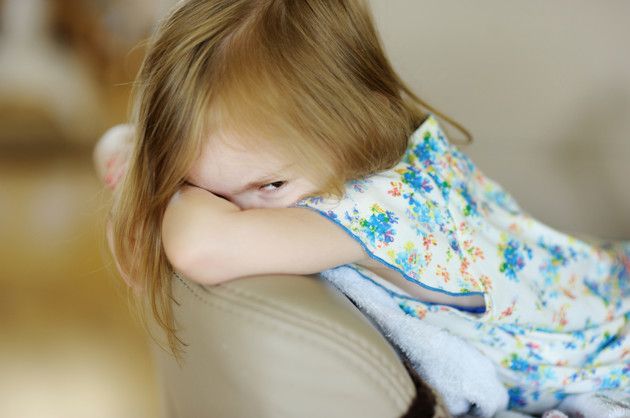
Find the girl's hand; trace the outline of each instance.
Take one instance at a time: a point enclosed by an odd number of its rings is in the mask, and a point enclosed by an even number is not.
[[[129,155],[131,151],[133,135],[133,126],[130,124],[119,124],[107,130],[98,141],[93,152],[93,158],[97,174],[99,178],[109,190],[114,190],[120,179],[126,171],[128,165]]]

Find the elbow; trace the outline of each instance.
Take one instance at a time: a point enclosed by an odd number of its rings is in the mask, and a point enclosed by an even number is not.
[[[230,279],[221,273],[225,271],[219,267],[226,265],[222,262],[225,250],[221,242],[208,238],[208,231],[216,231],[216,224],[208,225],[207,217],[202,216],[190,201],[191,196],[186,197],[177,192],[168,204],[163,217],[161,234],[163,250],[172,268],[190,280],[203,285],[214,285]]]
[[[195,247],[192,243],[191,239],[185,236],[180,232],[175,236],[163,236],[163,247],[165,255],[173,270],[179,273],[190,280],[200,284],[212,284],[206,282],[208,277],[202,277],[198,261],[198,257],[195,253]]]
[[[173,270],[193,281],[197,282],[193,261],[189,251],[185,245],[180,245],[172,241],[163,240],[163,246],[165,255]]]
[[[172,204],[175,199],[173,198],[167,207],[162,220],[161,235],[161,243],[164,254],[172,269],[190,279],[195,281],[194,258],[191,250],[195,248],[191,243],[190,234],[186,233],[189,229],[189,224],[182,221],[182,219],[186,219],[178,208]]]
[[[207,253],[201,254],[200,247],[194,244],[194,239],[182,237],[183,239],[164,242],[164,250],[167,258],[173,269],[189,280],[202,285],[215,285],[227,280],[219,275],[219,269],[213,268],[216,266],[215,257],[211,256]]]
[[[192,217],[186,210],[178,190],[172,197],[167,206],[162,219],[161,232],[161,243],[164,254],[173,270],[180,273],[188,278],[194,279],[192,250],[195,246],[191,244],[191,236],[189,231],[194,230],[194,228],[191,224]]]

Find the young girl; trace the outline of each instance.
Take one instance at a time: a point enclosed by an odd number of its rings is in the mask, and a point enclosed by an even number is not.
[[[548,409],[569,394],[630,386],[628,360],[630,343],[623,333],[630,306],[629,242],[587,242],[537,222],[448,139],[435,115],[451,120],[416,97],[393,70],[384,53],[365,1],[306,0],[302,1],[192,0],[180,2],[155,32],[137,81],[133,122],[123,143],[131,152],[117,150],[121,135],[109,135],[96,150],[97,161],[128,161],[128,168],[110,163],[122,176],[115,190],[108,235],[119,270],[141,300],[148,299],[176,357],[179,349],[171,312],[170,283],[174,270],[201,284],[212,285],[240,277],[267,274],[313,274],[346,265],[358,271],[367,286],[378,286],[397,301],[403,312],[446,329],[470,342],[494,362],[509,392],[511,408],[532,411]]]

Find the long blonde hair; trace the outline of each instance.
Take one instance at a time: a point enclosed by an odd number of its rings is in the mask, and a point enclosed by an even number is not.
[[[141,291],[134,296],[138,303],[149,301],[153,316],[166,333],[171,352],[180,361],[183,342],[177,337],[171,302],[172,267],[165,255],[161,241],[161,221],[169,199],[182,185],[209,132],[221,131],[237,133],[255,149],[271,149],[290,158],[304,175],[320,186],[319,193],[343,197],[344,183],[395,166],[406,149],[409,135],[428,117],[421,105],[455,125],[472,141],[467,130],[417,97],[397,75],[385,55],[368,6],[364,0],[189,0],[180,2],[160,23],[149,41],[147,52],[134,85],[131,121],[137,130],[127,173],[118,188],[112,205],[113,251],[122,273],[133,280]]]

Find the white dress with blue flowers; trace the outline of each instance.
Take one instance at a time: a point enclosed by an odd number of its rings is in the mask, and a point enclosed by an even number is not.
[[[468,341],[496,364],[500,378],[508,389],[511,409],[527,412],[539,412],[551,407],[570,394],[614,388],[630,392],[630,337],[625,337],[625,326],[630,314],[630,241],[586,241],[552,228],[534,219],[496,182],[484,175],[464,153],[448,140],[434,116],[430,115],[411,135],[407,151],[396,166],[363,179],[348,182],[343,199],[308,197],[293,205],[313,209],[342,228],[363,246],[369,256],[421,287],[453,296],[482,295],[485,305],[478,308],[432,303],[413,297],[357,264],[348,264],[370,285],[380,286],[394,299],[405,313],[446,329]]]

